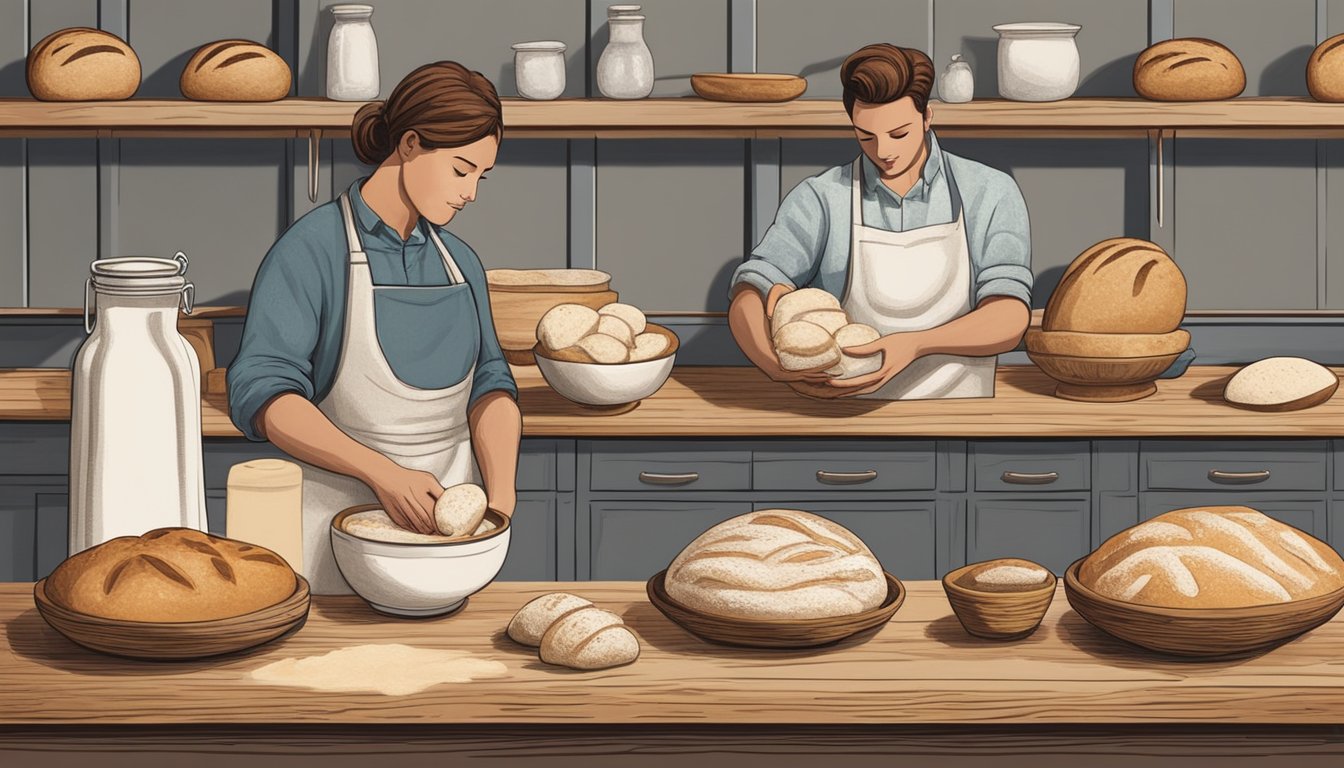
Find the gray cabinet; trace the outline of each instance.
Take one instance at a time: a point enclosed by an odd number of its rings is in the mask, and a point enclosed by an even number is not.
[[[1203,506],[1234,505],[1247,506],[1323,540],[1328,539],[1328,504],[1324,497],[1318,494],[1300,493],[1246,493],[1232,494],[1190,493],[1146,493],[1141,498],[1140,516],[1143,521],[1175,509]]]
[[[888,572],[903,580],[921,580],[936,579],[941,576],[937,555],[940,550],[939,524],[936,501],[851,502],[843,503],[826,502],[801,505],[808,511],[838,523],[851,531],[865,542]],[[755,503],[754,510],[773,508],[781,505],[768,503]]]
[[[65,558],[68,544],[68,490],[65,483],[27,482],[0,482],[0,581],[32,581],[45,576]]]
[[[707,529],[725,520],[752,510],[750,503],[743,501],[734,502],[651,500],[631,501],[593,501],[586,511],[588,554],[588,578],[595,580],[645,580],[668,565],[683,548]]]
[[[516,506],[512,519],[508,556],[497,579],[511,581],[551,581],[557,579],[557,544],[561,503],[567,505],[572,516],[572,495],[543,492],[519,492]]]
[[[966,562],[975,562],[1002,557],[1019,557],[1037,562],[1060,574],[1075,560],[1091,552],[1091,509],[1090,498],[1083,496],[1052,497],[1032,495],[1011,498],[999,497],[973,499],[968,507],[966,533]]]

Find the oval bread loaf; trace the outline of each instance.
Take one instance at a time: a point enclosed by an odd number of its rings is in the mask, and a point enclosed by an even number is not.
[[[185,65],[179,81],[181,93],[188,99],[214,101],[262,102],[282,99],[289,94],[292,78],[289,66],[279,55],[259,43],[246,40],[231,39],[212,42],[200,47]]]
[[[1317,46],[1308,60],[1306,76],[1308,91],[1316,100],[1326,102],[1344,102],[1344,33],[1329,38]]]
[[[47,36],[32,48],[27,58],[26,75],[29,90],[36,99],[48,101],[117,100],[131,98],[141,83],[141,63],[132,48],[117,36],[94,28],[77,27],[59,30]]]
[[[557,619],[583,608],[592,607],[592,603],[586,599],[569,593],[557,592],[540,596],[528,602],[516,613],[508,625],[507,632],[510,638],[521,644],[535,647],[539,645],[546,631]]]
[[[597,311],[587,306],[576,304],[560,304],[547,311],[539,321],[536,334],[539,341],[549,350],[555,351],[575,346],[579,340],[597,330],[599,316]]]
[[[1084,251],[1069,265],[1047,303],[1042,322],[1044,331],[1067,331],[1097,333],[1163,334],[1176,330],[1184,316],[1187,290],[1184,275],[1172,259],[1156,244],[1135,238],[1112,238],[1096,244]]]
[[[1244,367],[1231,377],[1225,387],[1224,398],[1228,403],[1246,408],[1264,410],[1294,410],[1319,404],[1334,394],[1339,384],[1338,376],[1331,370],[1310,360],[1296,357],[1274,357],[1261,360]]]
[[[843,311],[839,300],[832,294],[824,290],[815,288],[803,288],[786,293],[776,302],[771,319],[771,334],[775,334],[785,325],[793,321],[804,312],[827,309]]]
[[[617,614],[595,607],[587,607],[558,618],[546,631],[540,641],[540,657],[543,662],[583,670],[603,669],[631,663],[638,659],[640,648],[638,640]]]
[[[1217,100],[1234,98],[1244,90],[1246,83],[1244,68],[1233,52],[1218,42],[1202,38],[1179,38],[1159,42],[1142,51],[1135,61],[1133,73],[1134,89],[1144,98],[1165,101],[1194,101]]]
[[[961,586],[987,592],[1018,592],[1044,586],[1045,582],[1052,580],[1052,573],[1044,567],[1031,561],[1013,558],[1003,558],[984,563],[966,573],[960,580]]]
[[[487,510],[487,497],[485,491],[478,485],[471,483],[463,483],[445,489],[436,501],[434,512],[436,526],[442,535],[453,537],[467,536],[475,532],[483,520]]]

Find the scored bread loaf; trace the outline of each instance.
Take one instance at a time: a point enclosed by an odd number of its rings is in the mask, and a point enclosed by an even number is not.
[[[60,30],[47,36],[31,49],[26,61],[26,77],[29,90],[36,99],[48,101],[117,100],[130,98],[139,87],[141,80],[141,64],[133,49],[119,37],[103,31],[86,27],[75,27]]]
[[[188,61],[180,77],[179,86],[184,97],[195,100],[257,102],[280,100],[288,95],[293,76],[288,65],[279,55],[259,43],[246,40],[231,39],[212,42],[200,47]]]
[[[535,647],[539,646],[546,631],[556,620],[577,610],[594,606],[589,600],[569,593],[556,592],[540,596],[530,601],[517,611],[507,627],[507,633],[511,639],[521,644]]]
[[[797,319],[802,313],[818,310],[842,310],[840,302],[834,295],[822,289],[812,288],[803,288],[784,294],[775,304],[771,318],[771,334],[775,334],[784,326]]]
[[[1308,90],[1314,99],[1325,102],[1344,102],[1344,33],[1329,38],[1318,45],[1309,58],[1306,73]]]
[[[293,594],[298,583],[294,571],[277,553],[262,547],[185,528],[161,528],[136,537],[118,537],[72,556],[59,565],[46,581],[45,592],[57,604],[74,611],[103,618],[147,622],[181,622],[214,620],[238,616],[277,604]]]
[[[1202,38],[1179,38],[1159,42],[1142,51],[1135,61],[1133,73],[1134,88],[1143,98],[1165,101],[1202,101],[1234,98],[1244,90],[1246,83],[1244,68],[1233,52],[1218,42]]]
[[[819,325],[799,320],[784,325],[774,334],[773,341],[781,367],[785,370],[803,370],[834,365],[840,360],[840,351],[832,335]]]
[[[1261,360],[1244,367],[1231,377],[1225,387],[1224,398],[1230,404],[1256,410],[1294,410],[1318,405],[1334,394],[1339,384],[1338,376],[1328,368],[1306,359],[1295,357],[1273,357]]]
[[[1079,581],[1091,590],[1112,599],[1146,605],[1182,608],[1225,608],[1282,603],[1329,593],[1344,587],[1344,560],[1327,544],[1248,507],[1224,506],[1173,510],[1113,536],[1084,560],[1078,574]]]
[[[487,497],[485,491],[478,485],[471,483],[463,483],[445,489],[437,500],[434,509],[434,515],[437,529],[443,536],[458,537],[469,535],[476,531],[484,519],[487,509]]]
[[[625,625],[620,616],[596,607],[585,607],[562,616],[553,622],[543,635],[540,642],[540,657],[543,662],[583,670],[603,669],[631,663],[637,660],[640,652],[639,640]]]
[[[889,591],[883,569],[865,543],[846,528],[822,517],[798,510],[770,509],[741,515],[710,528],[689,544],[672,562],[665,577],[668,595],[686,607],[706,613],[736,618],[779,619],[824,618],[858,613],[880,606]]]
[[[1176,330],[1184,316],[1187,292],[1184,275],[1172,259],[1156,244],[1136,238],[1112,238],[1098,243],[1085,250],[1069,265],[1047,303],[1042,321],[1044,331],[1067,331],[1097,333],[1162,334]]]

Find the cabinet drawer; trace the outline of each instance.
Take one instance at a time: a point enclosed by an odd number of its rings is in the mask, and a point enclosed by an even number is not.
[[[597,491],[731,490],[751,490],[751,451],[745,446],[722,446],[700,441],[605,441],[591,445],[590,489]]]
[[[1091,530],[1090,499],[1082,497],[1071,499],[978,499],[969,506],[967,525],[967,563],[1005,557],[1025,558],[1041,564],[1060,575],[1073,561],[1091,552]]]
[[[1140,521],[1146,521],[1172,510],[1185,508],[1231,504],[1251,507],[1271,517],[1323,540],[1327,538],[1328,505],[1325,500],[1305,494],[1239,494],[1233,499],[1211,498],[1209,493],[1146,493],[1140,497]]]
[[[973,442],[970,447],[974,489],[981,492],[1020,491],[1038,492],[1069,491],[1085,491],[1090,489],[1090,445],[1087,441],[1045,443],[1043,442]]]
[[[753,452],[752,485],[754,490],[850,490],[877,491],[934,490],[937,486],[937,455],[933,441],[895,445],[845,442],[841,443],[820,443],[813,441],[795,445],[776,445]]]
[[[644,501],[601,501],[589,503],[590,578],[594,580],[646,580],[655,573],[667,567],[683,548],[707,529],[725,520],[750,511],[750,504],[743,502],[666,502]]]
[[[1144,490],[1307,491],[1322,491],[1326,489],[1327,441],[1300,441],[1265,443],[1194,441],[1150,441],[1141,443],[1140,452],[1141,476]]]

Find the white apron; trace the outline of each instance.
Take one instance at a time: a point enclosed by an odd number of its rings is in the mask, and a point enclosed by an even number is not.
[[[972,311],[970,255],[963,223],[961,199],[947,163],[944,167],[955,217],[951,223],[895,232],[863,226],[861,199],[861,157],[854,162],[852,189],[852,220],[849,275],[842,306],[852,322],[869,324],[882,334],[924,330],[945,324]],[[918,358],[880,389],[863,397],[887,400],[993,397],[997,356],[975,357],[940,354]]]
[[[373,285],[368,262],[355,226],[347,193],[338,199],[349,245],[347,306],[340,360],[332,387],[317,407],[345,434],[404,467],[432,473],[444,487],[480,480],[472,450],[467,413],[475,365],[461,381],[442,389],[421,389],[407,385],[394,373],[378,340],[374,293],[385,289]],[[350,506],[379,503],[371,488],[354,478],[303,463],[303,575],[310,581],[312,594],[352,594],[337,567],[330,542],[330,522],[336,514]],[[465,278],[432,226],[428,233],[441,255],[453,285],[415,287],[416,292],[427,292],[426,312],[440,311],[435,302],[473,301]],[[390,330],[411,335],[422,329],[403,327]],[[388,286],[388,290],[410,287]]]

